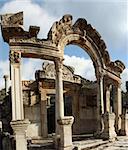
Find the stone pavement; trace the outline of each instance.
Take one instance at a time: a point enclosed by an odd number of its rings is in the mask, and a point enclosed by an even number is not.
[[[73,150],[128,150],[128,136],[118,136],[116,140],[117,141],[111,142],[107,141],[109,140],[104,141],[101,139],[87,138],[89,139],[74,141],[73,143],[74,147]],[[43,140],[43,142],[39,144],[40,143],[30,145],[30,147],[28,147],[28,150],[55,150],[53,143],[53,141],[49,139],[47,140]]]
[[[94,150],[128,150],[128,135],[127,137],[125,136],[120,136],[116,138],[118,139],[114,142],[109,143],[104,145],[102,145],[98,147],[93,149]]]

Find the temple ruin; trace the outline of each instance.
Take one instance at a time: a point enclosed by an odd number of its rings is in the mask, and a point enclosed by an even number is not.
[[[1,16],[1,28],[4,41],[9,44],[10,52],[9,58],[10,62],[11,85],[12,113],[12,119],[10,123],[13,130],[14,137],[16,148],[16,150],[27,150],[27,143],[28,139],[35,140],[44,139],[46,140],[51,133],[56,150],[70,150],[75,149],[72,139],[73,135],[88,134],[92,134],[96,138],[101,138],[105,140],[114,140],[119,135],[127,135],[128,131],[127,126],[127,119],[126,115],[122,110],[121,85],[121,79],[120,75],[125,68],[124,64],[119,60],[112,62],[108,53],[106,45],[99,33],[84,19],[80,17],[73,25],[72,21],[73,19],[71,15],[64,15],[59,21],[55,22],[48,33],[47,39],[39,39],[37,36],[39,32],[40,28],[36,26],[30,26],[29,31],[25,31],[23,25],[23,11],[15,14],[6,14]],[[64,55],[64,51],[65,45],[74,44],[80,46],[90,57],[93,62],[95,70],[96,80],[95,82],[88,81],[77,75],[75,75],[72,67],[63,65]],[[35,58],[53,61],[53,63],[44,63],[42,69],[35,72],[35,81],[21,81],[21,58]]]

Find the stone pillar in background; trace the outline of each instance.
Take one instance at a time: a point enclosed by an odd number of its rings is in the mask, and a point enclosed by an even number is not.
[[[39,88],[41,99],[41,123],[42,137],[44,138],[48,137],[48,133],[47,122],[47,94],[45,90],[44,90],[42,86],[43,86],[43,83],[41,82],[39,82]]]
[[[110,114],[110,97],[111,85],[107,85],[106,88],[106,112],[109,112]]]
[[[94,132],[94,136],[96,137],[100,137],[102,132],[103,132],[104,128],[103,116],[104,112],[104,106],[103,91],[104,91],[103,88],[104,87],[103,84],[104,84],[103,81],[103,75],[101,75],[97,77],[97,130],[95,134]]]
[[[3,77],[5,81],[5,92],[7,96],[8,88],[8,80],[9,76],[8,75],[4,75]]]
[[[16,150],[27,150],[27,143],[25,135],[26,135],[26,131],[28,124],[29,126],[29,122],[28,120],[24,120],[23,105],[22,90],[21,73],[21,53],[16,51],[10,51],[10,57],[11,75],[11,87],[12,105],[12,120],[11,125],[15,135],[16,145]]]
[[[74,117],[75,123],[74,121],[73,128],[73,134],[79,134],[79,125],[80,127],[79,119],[80,121],[79,112],[80,114],[79,105],[79,91],[80,91],[78,87],[74,85],[74,87],[72,87],[72,114]]]
[[[63,92],[63,78],[62,80],[63,74],[63,59],[58,59],[60,58],[56,59],[54,63],[55,63],[56,78],[55,83],[56,95],[55,100],[56,98],[55,105],[55,110],[56,126],[56,132],[55,143],[57,149],[60,145],[60,136],[59,129],[60,131],[59,126],[59,125],[57,121],[58,120],[64,118],[64,107]]]
[[[121,87],[120,83],[116,83],[118,84],[115,84],[114,89],[114,112],[116,116],[115,117],[115,129],[117,134],[120,132],[121,128],[121,120],[122,108],[122,104],[121,91]]]

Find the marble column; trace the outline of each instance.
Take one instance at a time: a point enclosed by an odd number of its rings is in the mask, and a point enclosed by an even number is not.
[[[56,119],[60,119],[64,117],[64,107],[63,92],[63,78],[62,80],[63,74],[63,59],[56,59],[55,62],[56,77]]]
[[[21,74],[21,53],[19,52],[11,51],[10,54],[10,58],[11,74],[11,88],[12,104],[12,120],[22,120],[24,119],[23,106],[22,90]]]
[[[121,126],[120,135],[124,136],[128,136],[128,114],[125,113],[121,115]]]
[[[102,132],[103,132],[104,128],[103,116],[104,112],[104,106],[103,91],[103,86],[104,88],[103,83],[103,75],[99,75],[101,76],[98,76],[97,81],[97,130],[95,134],[94,132],[94,136],[96,137],[100,137]]]
[[[28,120],[24,120],[23,106],[22,89],[21,72],[21,53],[16,51],[10,51],[10,60],[11,78],[11,87],[12,105],[12,118],[11,125],[14,132],[16,143],[16,150],[27,150],[27,146],[26,133],[27,126],[28,126],[30,122]]]
[[[106,88],[106,112],[109,112],[110,114],[110,97],[111,85],[107,85]]]
[[[55,105],[55,110],[56,126],[56,132],[55,141],[55,145],[56,149],[59,148],[60,144],[60,127],[57,120],[59,120],[63,118],[64,118],[64,107],[63,92],[63,78],[62,80],[63,74],[63,59],[56,58],[54,62],[55,64],[56,77],[55,84],[56,93],[55,100],[56,98]]]
[[[121,91],[121,87],[120,83],[116,83],[118,84],[115,84],[114,89],[114,111],[116,116],[115,117],[115,129],[118,135],[119,131],[120,133],[121,127],[121,116],[120,116],[122,113],[122,104]]]
[[[56,132],[56,140],[55,138],[56,149],[65,150],[71,150],[72,148],[72,128],[73,118],[72,116],[68,117],[64,117],[64,108],[63,91],[63,59],[58,58],[58,59],[55,60],[56,79],[56,122],[59,123],[55,125],[57,125]]]

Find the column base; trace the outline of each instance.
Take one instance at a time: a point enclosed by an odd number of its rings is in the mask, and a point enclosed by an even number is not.
[[[120,135],[124,136],[128,136],[128,114],[122,114],[121,117],[121,126]]]
[[[72,150],[73,147],[72,142],[72,125],[74,120],[73,116],[67,116],[63,118],[58,120],[57,121],[59,125],[59,129],[60,139],[60,143],[58,145],[60,150]]]
[[[104,140],[111,140],[112,141],[116,139],[117,135],[115,131],[114,125],[115,123],[115,114],[114,113],[110,113],[106,112],[103,116],[104,122],[104,130],[101,136]]]
[[[27,128],[30,123],[29,120],[25,119],[27,120],[21,120],[11,121],[11,126],[14,132],[16,144],[16,150],[27,150],[27,146],[26,133]]]
[[[120,136],[121,126],[121,121],[122,123],[121,115],[117,116],[115,118],[115,130],[118,136],[119,134]]]
[[[103,113],[100,117],[100,120],[97,120],[97,130],[98,131],[94,132],[93,136],[96,138],[101,138],[102,132],[103,134],[104,126]]]

